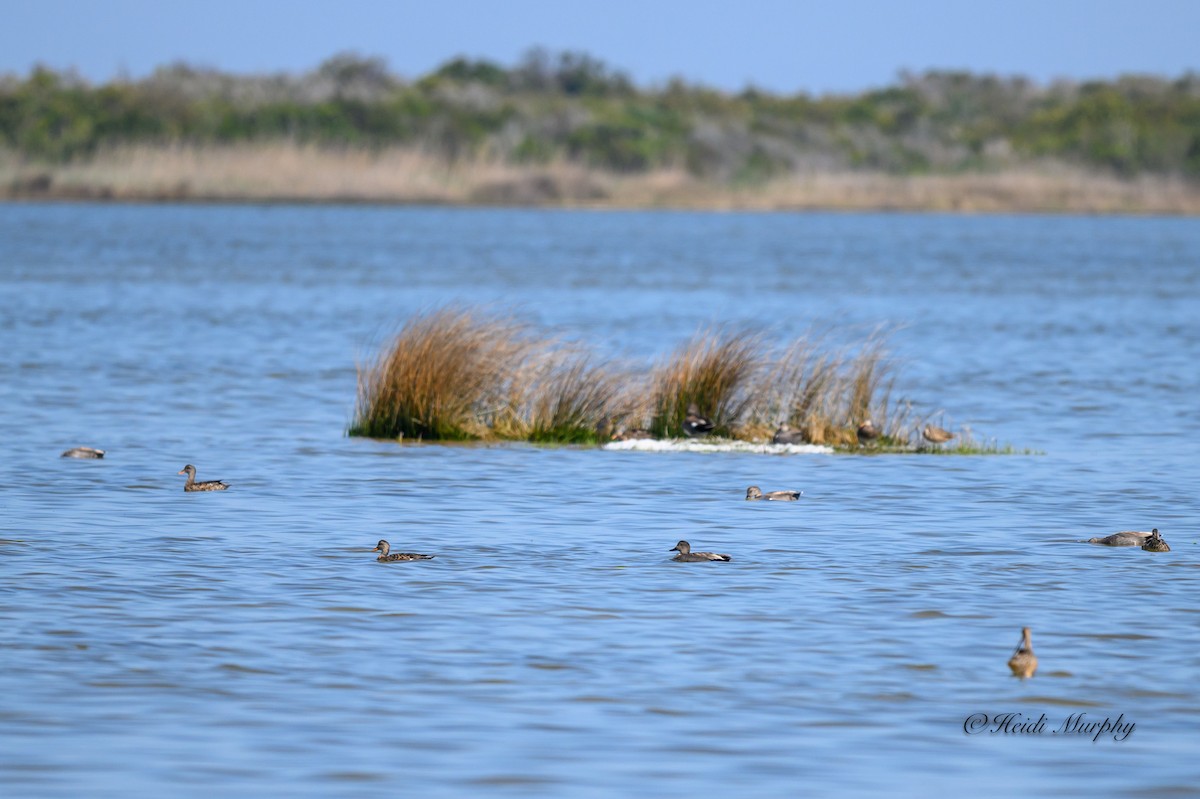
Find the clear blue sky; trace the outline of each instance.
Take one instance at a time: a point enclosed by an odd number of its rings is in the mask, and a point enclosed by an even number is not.
[[[511,66],[529,47],[582,50],[629,74],[640,85],[658,84],[674,76],[732,91],[751,85],[777,92],[849,92],[890,83],[901,69],[949,68],[1029,77],[1042,83],[1058,78],[1110,78],[1125,72],[1174,76],[1200,68],[1200,0],[635,0],[255,0],[0,0],[0,73],[26,74],[36,62],[58,69],[73,67],[91,81],[104,81],[120,73],[140,78],[156,66],[179,60],[238,73],[310,70],[333,53],[348,51],[383,57],[393,72],[412,79],[459,55],[486,58]]]

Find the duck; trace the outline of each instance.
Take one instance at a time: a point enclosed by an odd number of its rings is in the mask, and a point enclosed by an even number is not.
[[[185,492],[196,492],[226,490],[230,486],[219,480],[214,480],[195,482],[196,469],[193,465],[188,464],[176,474],[187,474],[187,480],[184,487]]]
[[[782,422],[772,437],[772,444],[804,444],[805,440],[803,432],[798,430],[793,430],[787,422]]]
[[[105,450],[82,446],[69,449],[63,452],[60,457],[80,459],[102,459],[105,455]]]
[[[706,435],[714,429],[714,423],[709,419],[701,415],[697,404],[693,403],[688,406],[686,417],[681,427],[689,437],[696,437]]]
[[[1115,547],[1128,546],[1142,546],[1152,537],[1158,535],[1158,531],[1155,527],[1152,532],[1136,531],[1122,531],[1103,537],[1093,537],[1086,542],[1089,543]]]
[[[388,562],[409,561],[427,559],[431,559],[435,556],[430,555],[413,553],[390,553],[390,544],[385,540],[381,539],[373,551],[378,551],[381,553],[377,559],[380,562]]]
[[[613,441],[642,440],[646,440],[655,438],[650,431],[640,428],[627,429],[622,427],[610,436]]]
[[[748,501],[762,499],[772,501],[796,501],[802,496],[803,492],[794,490],[786,490],[767,492],[762,492],[758,486],[750,486],[747,490],[745,499]]]
[[[1022,639],[1007,664],[1014,675],[1023,679],[1033,676],[1037,669],[1038,661],[1032,649],[1030,628],[1024,627],[1022,631]]]
[[[927,424],[922,431],[923,438],[931,443],[939,445],[954,439],[956,435],[944,429],[934,425]]]
[[[880,437],[881,432],[874,424],[872,420],[868,419],[857,428],[856,433],[860,445],[876,440]]]
[[[670,551],[675,551],[679,553],[671,560],[679,562],[732,561],[729,555],[706,552],[692,552],[689,542],[681,539]]]
[[[1142,550],[1153,552],[1165,552],[1170,551],[1170,547],[1161,536],[1157,528],[1153,528],[1151,534],[1141,546]]]

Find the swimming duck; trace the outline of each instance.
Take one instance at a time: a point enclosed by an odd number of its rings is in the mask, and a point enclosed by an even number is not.
[[[214,480],[195,482],[196,469],[193,465],[188,464],[176,474],[187,474],[187,480],[184,487],[185,492],[193,492],[225,490],[230,486],[219,480]]]
[[[1151,534],[1141,546],[1142,550],[1154,552],[1165,552],[1170,551],[1170,548],[1161,536],[1157,528],[1153,528]]]
[[[922,437],[931,443],[940,445],[949,441],[955,438],[956,435],[944,429],[933,425],[926,425],[922,432]]]
[[[782,422],[774,434],[772,440],[772,444],[803,444],[805,441],[802,431],[792,429],[788,423]]]
[[[376,560],[380,562],[386,562],[409,561],[425,559],[431,559],[435,556],[430,555],[411,553],[390,553],[390,544],[385,540],[380,540],[373,551],[378,551],[382,554]]]
[[[799,499],[803,492],[801,491],[787,490],[767,492],[763,493],[757,485],[748,487],[745,499],[748,501],[763,499],[773,501],[795,501]]]
[[[1036,671],[1038,664],[1037,658],[1032,649],[1030,628],[1024,627],[1022,631],[1022,639],[1007,664],[1014,675],[1024,679],[1032,676]]]
[[[857,428],[856,433],[860,445],[865,444],[880,437],[881,432],[874,424],[872,420],[868,419]]]
[[[675,551],[679,553],[671,560],[679,562],[725,561],[732,561],[729,555],[706,552],[691,552],[690,545],[687,541],[681,540],[670,551]]]
[[[700,415],[698,406],[694,403],[688,405],[687,414],[682,425],[683,430],[688,436],[693,437],[702,436],[707,434],[714,429],[714,423],[706,417]]]
[[[82,459],[102,459],[106,452],[103,450],[83,446],[85,447],[76,447],[63,452],[60,457]]]
[[[1158,533],[1156,527],[1152,532],[1134,531],[1123,531],[1103,537],[1096,537],[1089,539],[1088,543],[1117,547],[1124,546],[1141,546]]]

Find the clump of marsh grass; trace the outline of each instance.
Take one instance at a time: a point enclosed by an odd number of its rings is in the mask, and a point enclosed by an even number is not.
[[[821,352],[820,339],[801,337],[776,356],[756,395],[748,430],[759,437],[770,437],[780,424],[786,423],[793,429],[801,432],[805,440],[814,444],[826,444],[838,438],[844,414],[840,407],[842,358],[838,355]]]
[[[615,420],[620,421],[624,416],[621,393],[626,379],[609,366],[595,363],[589,353],[571,352],[547,359],[543,373],[529,389],[523,438],[538,443],[598,443],[608,440]]]
[[[410,319],[373,364],[358,369],[358,403],[349,435],[388,438],[467,440],[487,437],[497,424],[503,424],[513,415],[514,400],[524,396],[522,365],[537,352],[541,344],[530,336],[526,326],[515,320],[461,308],[448,308],[418,315]]]
[[[359,369],[357,406],[349,435],[391,439],[442,440],[496,439],[575,444],[601,443],[624,434],[670,438],[684,436],[683,423],[691,404],[714,423],[715,436],[756,440],[769,439],[784,421],[807,442],[860,452],[927,452],[965,454],[1013,453],[1013,447],[975,441],[966,427],[952,444],[926,447],[920,435],[924,424],[941,415],[918,417],[908,401],[893,402],[897,368],[879,332],[857,347],[830,351],[821,337],[803,337],[781,350],[765,349],[760,334],[719,328],[699,332],[645,375],[597,359],[583,348],[538,334],[520,321],[475,310],[453,307],[417,315],[408,321],[375,361]],[[861,448],[855,430],[869,418],[883,435]]]
[[[708,330],[698,334],[678,349],[655,369],[650,378],[651,405],[649,429],[653,435],[664,438],[684,436],[682,425],[690,406],[694,405],[714,423],[713,435],[729,437],[755,399],[751,382],[760,370],[761,340],[759,336],[745,331]]]

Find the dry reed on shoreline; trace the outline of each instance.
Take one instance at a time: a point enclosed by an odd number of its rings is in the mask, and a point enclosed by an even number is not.
[[[487,316],[461,308],[448,308],[416,316],[408,321],[374,364],[358,370],[358,403],[350,434],[378,438],[465,440],[488,437],[490,430],[512,416],[513,396],[522,397],[523,389],[516,381],[520,367],[539,344],[529,337],[526,326],[514,320]]]
[[[542,164],[515,164],[486,156],[451,161],[410,145],[381,148],[318,146],[282,140],[224,145],[129,145],[103,150],[91,157],[54,165],[32,161],[11,150],[0,150],[0,199],[50,199],[132,201],[335,202],[572,207],[779,210],[877,210],[987,213],[1200,214],[1200,190],[1194,182],[1171,176],[1143,176],[1127,179],[1053,163],[1018,165],[1004,171],[951,174],[901,175],[865,171],[799,170],[748,186],[696,178],[682,169],[666,167],[638,174],[614,173],[563,160]]]

